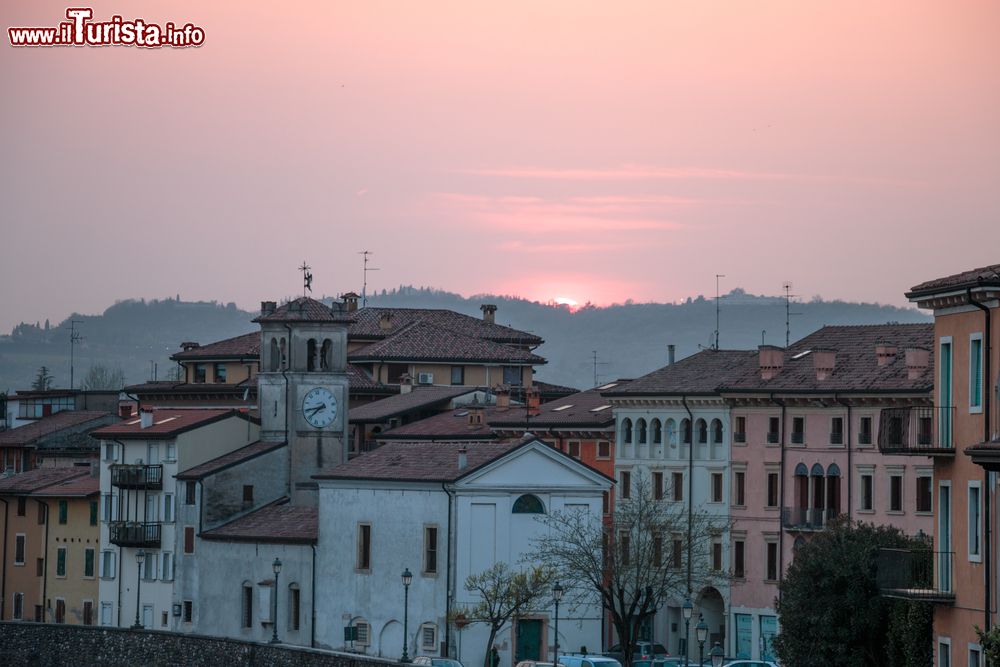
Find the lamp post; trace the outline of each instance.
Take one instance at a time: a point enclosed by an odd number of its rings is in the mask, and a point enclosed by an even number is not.
[[[558,628],[559,616],[559,604],[564,591],[559,582],[556,583],[552,590],[554,600],[555,612],[555,622],[554,655],[553,665],[558,667],[558,652],[559,632]]]
[[[693,614],[693,606],[690,597],[686,597],[682,606],[682,613],[685,623],[684,653],[685,663],[689,662],[689,627],[691,618]]]
[[[141,578],[141,569],[146,556],[145,550],[141,549],[136,552],[137,572],[136,612],[135,621],[131,629],[143,629],[143,625],[140,621],[140,600]]]
[[[703,614],[699,614],[699,622],[696,628],[696,633],[699,644],[699,667],[704,664],[704,644],[708,636],[708,627],[703,618]]]
[[[273,626],[273,634],[270,643],[275,644],[280,643],[277,633],[277,627],[278,623],[277,614],[278,604],[277,606],[278,583],[280,572],[282,565],[280,559],[276,557],[272,563],[272,567],[274,575],[273,608],[272,622]]]
[[[403,652],[399,662],[403,663],[407,663],[411,662],[407,649],[408,641],[408,591],[412,578],[412,573],[406,567],[401,575],[404,588],[404,627]]]
[[[711,661],[713,667],[722,667],[724,659],[724,651],[719,642],[715,642],[713,647],[710,652]]]

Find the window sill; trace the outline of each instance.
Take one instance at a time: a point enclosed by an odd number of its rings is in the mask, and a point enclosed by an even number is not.
[[[887,515],[901,516],[905,515],[905,511],[899,510],[891,510],[886,512]]]
[[[977,564],[981,564],[982,562],[982,558],[981,556],[973,555],[968,555],[968,562]]]
[[[730,506],[733,509],[743,510],[746,510],[747,508],[745,504],[735,504]]]
[[[421,573],[421,576],[427,578],[435,579],[439,576],[437,572],[426,572],[426,571]]]
[[[765,506],[764,509],[766,511],[776,512],[780,509],[779,508],[778,506]]]
[[[876,510],[872,509],[859,509],[855,511],[859,514],[874,514]]]
[[[916,510],[914,515],[921,516],[925,516],[932,517],[933,515],[933,510]]]

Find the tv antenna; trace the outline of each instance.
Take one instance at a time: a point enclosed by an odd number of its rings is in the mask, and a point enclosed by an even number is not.
[[[82,335],[76,331],[75,325],[83,322],[79,320],[71,320],[70,353],[70,390],[74,389],[74,349],[76,345],[80,344],[84,339]]]
[[[312,292],[312,288],[311,286],[313,278],[311,271],[311,267],[307,265],[305,261],[303,261],[302,266],[298,269],[303,272],[303,297],[306,297],[306,291]]]
[[[790,309],[791,299],[799,295],[791,294],[792,284],[790,281],[785,281],[782,286],[785,293],[786,325],[786,349],[790,344],[790,317],[793,316],[799,315],[802,313],[793,313]]]
[[[371,271],[378,271],[378,268],[373,268],[368,266],[369,260],[369,256],[375,254],[371,251],[365,250],[358,253],[363,255],[363,263],[364,267],[363,270],[364,274],[363,278],[362,299],[362,307],[367,306],[367,297],[366,293],[367,283],[367,273]]]
[[[609,365],[609,362],[598,362],[598,354],[596,350],[593,350],[592,353],[593,375],[593,385],[595,388],[599,386],[600,382],[599,381],[598,367],[600,366]]]
[[[719,350],[720,318],[720,298],[721,300],[719,285],[720,278],[726,277],[724,274],[716,274],[716,295],[715,299],[716,303],[716,321],[714,349]]]

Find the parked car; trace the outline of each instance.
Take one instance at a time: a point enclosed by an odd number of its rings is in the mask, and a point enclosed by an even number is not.
[[[464,665],[459,661],[455,659],[424,656],[418,656],[413,658],[412,663],[423,667],[464,667]]]
[[[616,659],[597,654],[568,654],[559,656],[559,665],[563,667],[622,667],[621,663]]]
[[[635,644],[633,655],[633,663],[638,660],[661,659],[669,657],[669,653],[665,647],[661,644],[652,642],[640,641]],[[605,656],[614,658],[621,661],[624,657],[621,645],[617,643],[604,653]]]
[[[777,663],[770,661],[753,660],[743,659],[736,659],[724,663],[724,667],[778,667]]]
[[[683,657],[673,657],[675,658],[633,660],[633,664],[632,667],[686,667],[684,663]]]
[[[515,667],[555,667],[554,663],[550,662],[543,662],[531,660],[524,660],[517,663]]]

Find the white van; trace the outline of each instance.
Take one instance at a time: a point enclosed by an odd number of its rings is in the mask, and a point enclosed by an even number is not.
[[[615,659],[596,654],[572,654],[568,655],[559,655],[559,664],[565,667],[622,667],[620,662]]]

